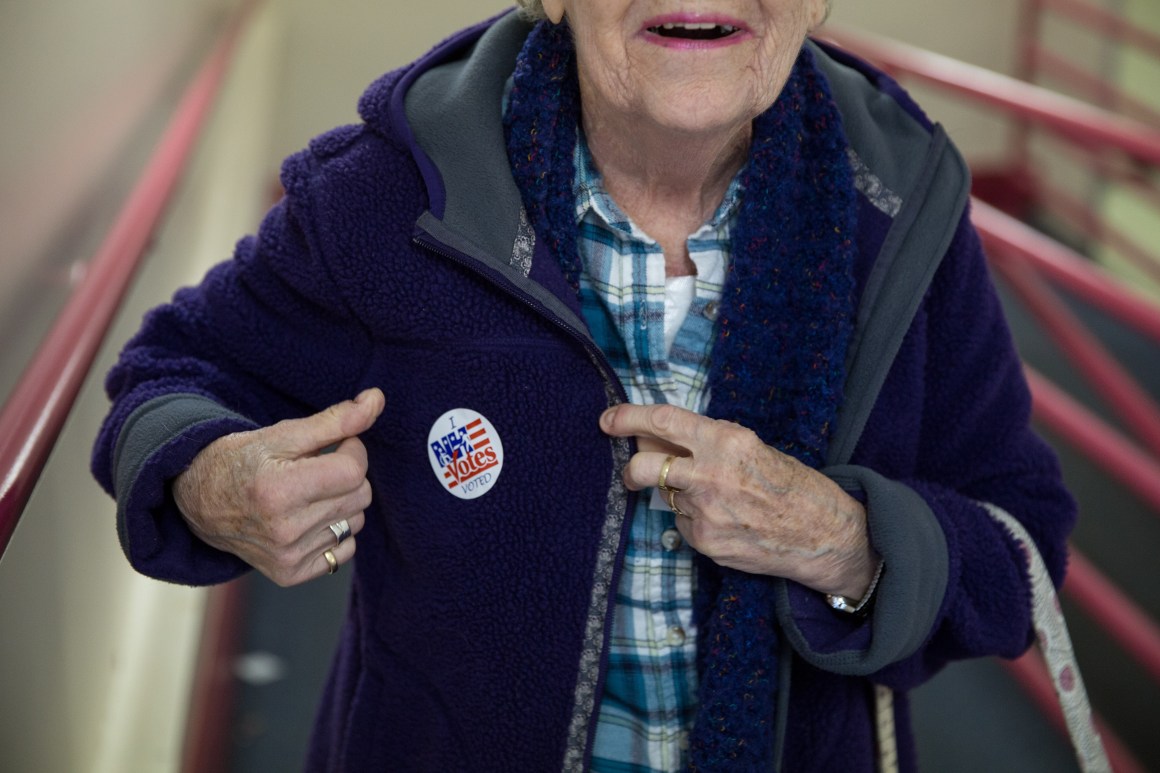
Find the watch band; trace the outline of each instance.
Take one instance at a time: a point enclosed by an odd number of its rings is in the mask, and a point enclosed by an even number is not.
[[[844,596],[833,594],[826,594],[825,597],[828,604],[832,609],[850,614],[857,614],[866,612],[874,594],[884,569],[884,561],[880,560],[874,575],[866,592],[860,600],[855,600]]]

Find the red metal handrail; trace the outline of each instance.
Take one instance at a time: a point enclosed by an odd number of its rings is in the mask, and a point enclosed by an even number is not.
[[[1002,662],[1007,671],[1011,674],[1039,709],[1058,731],[1066,735],[1068,730],[1051,677],[1039,653],[1033,650],[1015,660]],[[1135,757],[1125,744],[1097,715],[1094,721],[1114,773],[1147,773],[1146,769]]]
[[[1021,52],[1020,77],[1028,81],[1038,81],[1037,73],[1059,79],[1073,89],[1077,88],[1089,94],[1096,103],[1154,126],[1160,115],[1150,106],[1128,94],[1103,78],[1075,64],[1069,57],[1052,51],[1039,41],[1039,17],[1047,11],[1064,21],[1107,38],[1119,48],[1132,46],[1142,53],[1160,60],[1160,36],[1133,24],[1122,14],[1083,0],[1034,0],[1026,4],[1021,39],[1025,41]]]
[[[1160,167],[1160,130],[1016,79],[942,55],[865,32],[857,32],[838,26],[827,26],[823,31],[823,37],[895,74],[902,74],[926,82],[985,105],[1000,109],[1016,117],[1034,122],[1038,127],[1074,141],[1119,150],[1145,163]]]
[[[1160,212],[1160,176],[1148,174],[1148,168],[1141,169],[1130,162],[1118,164],[1116,159],[1094,158],[1086,149],[1080,148],[1071,143],[1058,141],[1053,144],[1052,149],[1068,156],[1069,160],[1082,165],[1087,172],[1113,180],[1128,192],[1141,199]]]
[[[1025,366],[1024,370],[1033,395],[1033,415],[1067,442],[1084,451],[1090,460],[1120,482],[1137,496],[1156,513],[1160,513],[1160,464],[1119,433],[1106,425],[1087,409],[1029,366]]]
[[[1040,5],[1070,19],[1087,28],[1097,30],[1102,34],[1119,42],[1130,44],[1155,57],[1160,58],[1160,36],[1131,24],[1123,16],[1101,7],[1079,0],[1039,0]]]
[[[1160,121],[1160,113],[1147,104],[1085,69],[1076,65],[1066,57],[1055,53],[1038,44],[1029,44],[1029,58],[1035,71],[1047,77],[1034,79],[1038,82],[1065,83],[1070,87],[1067,91],[1084,93],[1096,104],[1139,121],[1154,125]]]
[[[198,773],[225,769],[228,758],[236,680],[230,668],[243,641],[242,622],[246,605],[246,578],[241,578],[209,589],[203,625],[185,729],[181,768],[182,773]]]
[[[1160,61],[1160,36],[1132,23],[1122,11],[1100,6],[1088,0],[1023,0],[1018,36],[1018,77],[1026,81],[1054,84],[1103,108],[1153,127],[1160,126],[1160,112],[1109,79],[1110,56],[1117,55],[1129,46]],[[1042,179],[1037,179],[1034,200],[1039,207],[1056,214],[1086,237],[1108,246],[1154,280],[1160,272],[1160,260],[1097,212],[1093,206],[1049,188]],[[1043,32],[1043,20],[1049,18],[1095,35],[1105,41],[1101,73],[1077,63],[1075,57],[1049,47]],[[1095,169],[1098,179],[1105,182],[1113,180],[1128,187],[1160,207],[1154,189],[1145,176],[1146,168],[1133,170],[1130,165],[1118,164],[1098,147],[1081,149],[1078,145],[1070,147],[1084,165]],[[1028,144],[1032,126],[1020,121],[1015,127],[1010,168],[1026,172],[1032,164]]]
[[[1112,225],[1078,197],[1060,187],[1040,182],[1040,201],[1050,202],[1050,208],[1084,238],[1103,244],[1115,251],[1141,274],[1160,286],[1160,255],[1154,255],[1146,250],[1132,238]]]
[[[1122,420],[1125,425],[1160,459],[1160,409],[1148,394],[1106,349],[1098,339],[1088,331],[1067,305],[1056,295],[1026,263],[999,259],[991,262],[1026,307],[1041,323],[1049,336],[1054,339],[1066,358],[1072,362],[1082,377],[1095,387],[1106,403]]]
[[[1065,595],[1072,599],[1094,620],[1102,626],[1123,649],[1144,668],[1156,683],[1160,685],[1160,627],[1114,585],[1082,554],[1073,548],[1070,553],[1067,577],[1062,589]]]
[[[1160,343],[1160,308],[1128,291],[1126,287],[1090,261],[1045,235],[977,199],[972,201],[972,219],[989,251],[992,260],[1015,258],[1025,261],[1044,275],[1125,324]]]
[[[151,159],[90,264],[88,272],[70,298],[0,412],[0,556],[4,552],[75,401],[77,395],[129,287],[187,163],[221,84],[240,34],[243,17],[253,5],[247,2],[229,25],[187,89]]]

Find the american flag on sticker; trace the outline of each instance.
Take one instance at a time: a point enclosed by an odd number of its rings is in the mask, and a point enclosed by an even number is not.
[[[433,469],[447,491],[462,499],[474,499],[489,491],[495,484],[502,469],[503,459],[502,445],[493,425],[482,415],[469,409],[455,409],[446,413],[437,420],[429,433],[429,456]]]

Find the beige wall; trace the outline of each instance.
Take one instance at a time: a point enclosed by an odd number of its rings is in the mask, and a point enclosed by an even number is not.
[[[356,106],[359,95],[380,74],[413,60],[456,30],[515,5],[510,0],[424,0],[420,3],[381,0],[335,0],[324,5],[312,0],[281,0],[285,19],[284,47],[280,64],[281,77],[278,94],[277,129],[271,149],[271,164],[301,147],[311,137],[334,126],[357,120]]]
[[[966,62],[1008,74],[1014,71],[1016,27],[1021,1],[1005,0],[975,0],[968,2],[901,0],[833,0],[833,10],[829,23],[871,32],[944,54]],[[907,84],[908,88],[933,120],[943,123],[951,137],[970,160],[1001,158],[1005,150],[1008,137],[1006,123],[996,114],[980,111],[922,85]]]
[[[829,22],[869,31],[1003,72],[1009,72],[1014,64],[1013,46],[1016,22],[1021,4],[1020,0],[975,0],[971,2],[951,2],[947,0],[833,0],[833,9]]]

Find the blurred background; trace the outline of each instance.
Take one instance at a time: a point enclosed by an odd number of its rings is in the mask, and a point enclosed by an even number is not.
[[[457,29],[509,7],[494,0],[427,0],[417,3],[358,0],[166,0],[0,0],[0,415],[0,771],[265,771],[298,769],[345,598],[343,575],[285,591],[252,577],[212,590],[167,586],[132,574],[117,546],[113,504],[88,475],[88,451],[107,406],[100,381],[143,313],[232,253],[234,240],[253,229],[276,196],[279,161],[322,130],[356,120],[355,104],[363,88],[381,73],[411,60]],[[1118,771],[1160,769],[1160,633],[1160,408],[1160,2],[1149,0],[834,0],[833,16],[821,33],[895,73],[964,151],[975,173],[976,213],[1033,384],[1038,426],[1059,452],[1082,509],[1064,602],[1085,679]],[[1076,768],[1033,655],[1014,663],[980,662],[953,666],[914,696],[921,761],[931,771],[1056,771]]]

